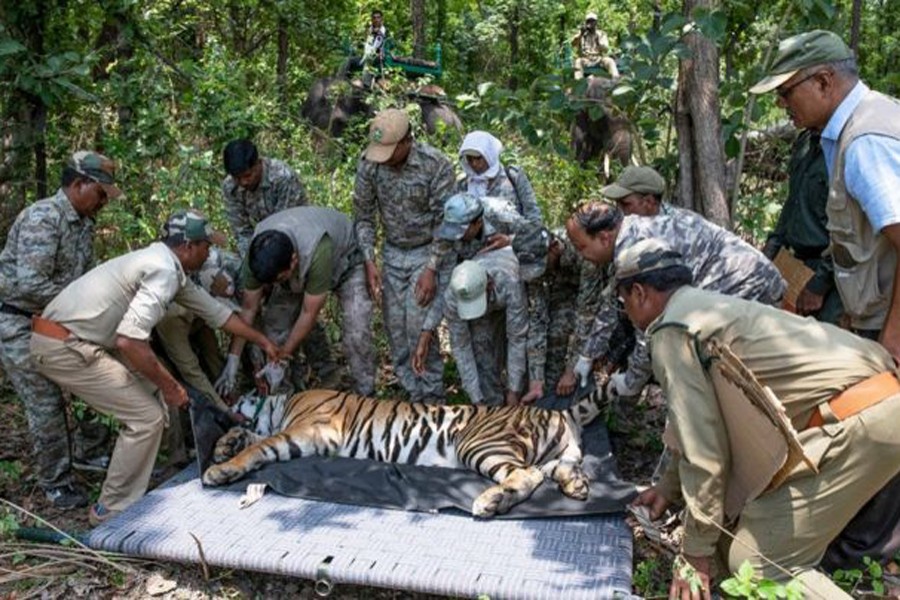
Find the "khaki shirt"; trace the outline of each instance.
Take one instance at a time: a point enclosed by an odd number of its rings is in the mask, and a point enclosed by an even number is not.
[[[162,319],[171,303],[175,302],[185,307],[215,328],[222,327],[233,311],[217,301],[187,277],[175,254],[164,243],[156,242],[147,247],[124,255],[101,264],[67,286],[44,310],[43,316],[63,325],[79,338],[112,349],[118,335],[139,340],[148,340],[153,327]]]
[[[894,370],[893,359],[880,345],[828,324],[797,316],[769,306],[691,287],[684,287],[674,293],[660,317],[648,327],[654,374],[662,387],[668,402],[668,420],[680,448],[680,457],[672,462],[660,485],[661,493],[671,501],[683,497],[686,507],[684,553],[697,556],[710,556],[721,531],[708,521],[724,526],[724,501],[730,454],[727,432],[723,424],[713,386],[698,350],[707,340],[714,339],[728,346],[764,386],[768,386],[784,405],[786,413],[797,429],[803,429],[814,407],[854,384],[882,372]]]

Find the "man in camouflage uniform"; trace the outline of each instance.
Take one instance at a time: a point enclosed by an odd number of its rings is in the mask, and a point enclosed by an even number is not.
[[[806,129],[799,136],[794,144],[789,165],[789,192],[774,231],[768,237],[762,252],[773,261],[782,248],[789,251],[815,273],[797,298],[797,314],[809,315],[826,322],[837,324],[843,312],[843,305],[835,283],[833,259],[826,251],[830,242],[827,227],[826,203],[828,196],[828,172],[817,132]]]
[[[434,302],[438,282],[439,254],[432,234],[442,218],[444,200],[452,193],[454,182],[452,168],[448,159],[431,146],[414,140],[407,115],[398,109],[387,109],[377,115],[370,126],[370,142],[358,166],[353,199],[356,234],[365,259],[367,286],[373,298],[381,298],[382,276],[375,263],[375,245],[377,221],[382,223],[384,239],[382,252],[383,270],[383,313],[395,374],[413,401],[441,400],[444,396],[442,379],[443,365],[436,345],[432,345],[420,374],[413,372],[411,361],[428,312],[441,310],[439,304]]]
[[[241,258],[245,258],[255,228],[263,219],[288,208],[308,205],[304,186],[293,169],[280,160],[259,156],[256,146],[248,140],[238,139],[230,142],[224,149],[223,159],[227,175],[223,182],[222,189],[228,220],[233,231]],[[312,331],[302,346],[310,367],[318,376],[323,386],[337,385],[337,364],[332,354],[329,339],[320,323],[316,323]],[[258,348],[253,348],[252,352],[257,361],[263,356]]]
[[[227,174],[221,187],[228,219],[241,257],[245,257],[256,225],[264,219],[284,209],[308,204],[304,187],[296,173],[285,163],[276,159],[260,157],[256,146],[247,139],[239,139],[228,142],[223,153],[223,161]]]
[[[567,231],[574,246],[585,259],[600,265],[609,265],[618,253],[643,239],[660,239],[681,254],[694,275],[694,282],[697,287],[768,304],[781,302],[786,283],[775,266],[757,250],[733,234],[688,211],[684,211],[677,216],[658,216],[654,217],[624,216],[620,210],[603,203],[588,203],[580,207],[567,221]],[[646,340],[639,336],[625,373],[616,373],[613,383],[619,395],[630,396],[638,393],[652,374]],[[602,307],[596,316],[592,340],[607,340],[619,318],[613,290],[607,287]]]
[[[473,404],[518,404],[525,387],[526,367],[526,345],[528,326],[527,307],[523,284],[519,276],[519,265],[510,247],[480,254],[473,259],[462,262],[454,268],[444,299],[444,312],[451,338],[451,348],[463,386]],[[420,344],[413,363],[418,372],[421,367],[425,353]],[[506,384],[501,381],[505,358]]]
[[[453,194],[445,203],[442,223],[435,233],[441,265],[439,290],[435,302],[442,304],[452,270],[461,262],[490,251],[511,246],[519,261],[521,278],[526,285],[526,295],[529,308],[528,350],[529,388],[522,401],[529,403],[541,397],[543,392],[547,326],[547,292],[541,281],[545,266],[549,236],[540,223],[527,220],[502,198],[477,198],[467,192]],[[419,339],[427,337],[438,327],[441,315],[435,311],[429,315]]]
[[[585,310],[580,311],[577,346],[580,352],[574,365],[572,378],[565,379],[570,386],[576,374],[584,385],[596,359],[603,358],[608,373],[624,365],[627,356],[631,354],[636,342],[634,327],[620,312],[616,325],[611,326],[601,320],[610,318],[609,313],[598,310],[602,304],[598,295],[610,280],[609,265],[594,267],[604,273],[594,273],[599,279],[582,278],[582,283],[589,287],[584,293],[596,300],[591,304],[578,304],[594,312],[585,314]],[[603,196],[615,202],[619,209],[626,215],[653,217],[661,215],[676,217],[686,213],[692,216],[693,212],[664,201],[666,186],[664,178],[650,166],[630,166],[625,168],[615,182],[600,189]],[[624,389],[624,370],[613,378]],[[632,396],[640,390],[628,389]]]
[[[246,267],[242,274],[243,299],[241,317],[251,324],[262,307],[267,286],[282,284],[279,294],[274,292],[266,299],[262,317],[263,331],[278,343],[283,357],[291,357],[310,331],[327,298],[328,292],[333,291],[339,296],[342,309],[342,341],[356,392],[363,395],[372,395],[375,390],[375,362],[372,329],[373,302],[367,289],[362,254],[356,241],[352,223],[346,215],[330,208],[314,207],[298,207],[276,213],[258,225],[249,249]],[[235,337],[228,360],[232,365],[236,364],[244,341]],[[282,310],[266,312],[271,302],[290,307],[291,313]],[[282,320],[285,315],[292,317],[288,323]],[[295,388],[305,383],[294,381]]]
[[[69,437],[62,394],[57,386],[35,371],[30,358],[31,316],[41,312],[54,296],[69,283],[87,271],[93,261],[93,236],[94,218],[109,200],[122,194],[114,184],[115,165],[107,158],[97,153],[81,151],[71,156],[63,170],[61,187],[54,196],[36,202],[20,213],[8,233],[5,246],[0,258],[0,360],[9,379],[25,407],[37,470],[38,483],[54,506],[65,509],[85,506],[88,500],[84,492],[74,487],[72,481]]]
[[[571,43],[576,55],[573,66],[575,70],[574,76],[577,81],[584,78],[584,68],[588,67],[603,66],[608,72],[610,77],[615,78],[620,76],[614,59],[607,55],[609,51],[609,39],[605,32],[597,29],[597,14],[593,12],[588,12],[585,18],[584,24],[578,34],[572,38]]]

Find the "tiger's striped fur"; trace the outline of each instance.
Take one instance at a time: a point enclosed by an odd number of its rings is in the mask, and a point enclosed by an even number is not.
[[[492,407],[467,405],[437,406],[393,400],[379,400],[343,392],[316,390],[300,392],[289,399],[277,396],[259,411],[256,433],[240,427],[233,428],[217,441],[212,464],[204,473],[203,482],[208,485],[220,485],[234,481],[268,463],[311,455],[348,457],[429,466],[471,469],[496,482],[473,502],[472,513],[482,518],[507,512],[511,507],[527,499],[548,474],[566,496],[581,500],[588,498],[589,482],[582,469],[581,428],[598,415],[605,390],[599,389],[564,412],[521,406]]]

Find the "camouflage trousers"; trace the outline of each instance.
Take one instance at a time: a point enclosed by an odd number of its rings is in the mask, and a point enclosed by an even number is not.
[[[475,364],[469,365],[458,363],[457,366],[464,384],[475,376],[485,405],[495,406],[504,404],[507,386],[504,375],[507,355],[506,334],[506,313],[503,309],[488,313],[480,318],[467,322]],[[460,356],[458,352],[453,353]]]
[[[383,306],[384,326],[388,337],[394,371],[400,382],[413,401],[444,399],[443,376],[443,364],[436,344],[432,344],[425,362],[425,373],[420,377],[412,371],[412,360],[426,316],[432,305],[420,307],[415,298],[416,283],[427,265],[431,250],[429,245],[407,250],[385,244],[383,248]]]
[[[342,348],[349,367],[354,392],[364,395],[373,395],[375,390],[375,359],[372,329],[373,305],[366,286],[365,269],[360,263],[348,272],[335,291],[340,300],[342,316],[341,336]],[[302,295],[298,296],[279,285],[265,304],[262,320],[262,331],[279,345],[286,340],[302,308]],[[323,328],[318,323],[303,342],[302,347],[308,358],[310,369],[316,374],[320,387],[338,388],[340,383],[326,379],[329,374],[337,375],[337,366],[331,358],[328,340]],[[330,369],[323,372],[316,366],[324,364],[324,354],[328,355]],[[307,387],[306,382],[294,382],[298,390]],[[304,375],[292,368],[292,378]]]
[[[551,285],[556,283],[542,279],[526,283],[529,317],[529,327],[527,345],[528,371],[530,380],[540,380],[544,382],[545,393],[554,387],[564,372],[577,318],[576,309],[577,289],[551,289]]]
[[[27,317],[0,313],[0,360],[8,377],[25,408],[39,485],[46,489],[68,484],[72,482],[70,446],[70,434],[67,423],[65,402],[60,387],[35,371],[30,355],[31,322]]]

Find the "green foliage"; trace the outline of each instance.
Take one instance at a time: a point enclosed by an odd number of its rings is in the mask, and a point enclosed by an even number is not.
[[[12,512],[8,507],[4,506],[0,512],[0,540],[8,539],[14,537],[16,531],[19,529],[20,525],[15,513]]]
[[[660,575],[667,571],[661,567],[659,559],[654,558],[650,558],[641,561],[636,565],[632,581],[632,584],[635,592],[644,597],[664,597],[668,591],[667,583]]]
[[[0,463],[0,486],[4,487],[9,486],[18,485],[20,481],[22,469],[20,461],[12,461],[2,460]]]
[[[790,600],[801,600],[805,597],[802,586],[799,581],[795,579],[783,585],[770,580],[757,577],[755,571],[748,561],[743,561],[737,572],[720,584],[721,589],[730,597],[765,600],[785,599]]]
[[[885,592],[884,573],[883,568],[880,563],[868,557],[863,557],[863,568],[849,569],[838,569],[832,574],[832,578],[835,583],[848,593],[858,592],[861,589],[869,589],[877,596],[883,596]]]

